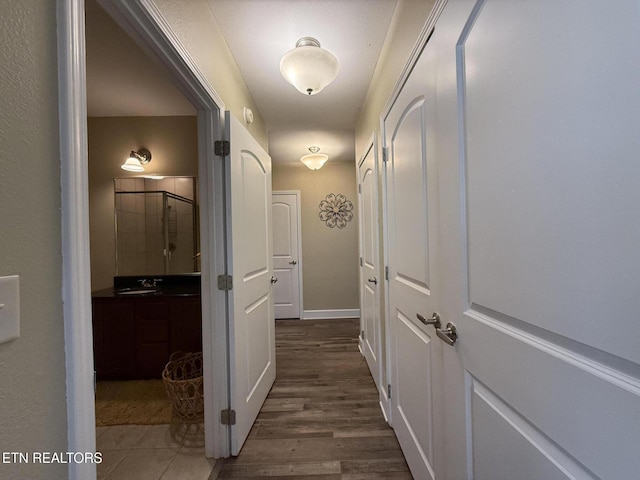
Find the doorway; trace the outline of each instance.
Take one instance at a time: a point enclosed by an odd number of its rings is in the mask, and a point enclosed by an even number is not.
[[[83,0],[59,0],[59,47],[62,191],[63,271],[63,291],[67,366],[68,446],[70,451],[89,451],[95,449],[95,416],[93,400],[93,354],[91,330],[88,191],[85,57],[77,52],[85,52],[84,4]],[[224,177],[221,163],[212,164],[214,141],[222,136],[220,113],[221,100],[176,43],[158,11],[144,2],[111,2],[105,6],[119,24],[134,25],[135,40],[144,44],[168,70],[182,93],[198,110],[198,169],[201,216],[202,299],[206,454],[210,457],[223,457],[229,452],[227,428],[216,421],[214,413],[228,407],[227,362],[219,360],[213,365],[212,351],[225,352],[227,333],[224,319],[226,314],[225,295],[213,287],[216,272],[225,270],[225,251],[214,247],[224,245]],[[96,465],[75,464],[69,466],[69,478],[94,478]]]
[[[277,280],[274,290],[274,306],[276,319],[298,319],[302,318],[303,303],[302,274],[302,236],[300,205],[301,191],[274,191],[272,196],[274,265],[274,276]]]
[[[189,421],[195,425],[185,429],[186,413],[179,408],[186,402],[168,396],[163,378],[165,366],[177,352],[190,352],[202,359],[202,334],[198,213],[198,146],[196,109],[173,85],[165,69],[155,63],[95,0],[85,0],[87,81],[87,135],[88,139],[89,207],[93,356],[96,381],[96,447],[104,456],[104,462],[98,465],[98,475],[117,475],[132,471],[146,453],[129,447],[135,444],[180,448],[187,439],[194,448],[189,452],[204,457],[201,392],[194,393]],[[124,158],[139,150],[147,153],[143,165],[133,172],[122,168]],[[122,69],[144,73],[123,76]],[[173,466],[173,452],[168,451],[166,456]],[[194,387],[202,384],[195,378]]]

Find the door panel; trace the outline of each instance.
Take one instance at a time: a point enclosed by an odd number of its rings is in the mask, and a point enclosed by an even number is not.
[[[233,278],[233,287],[230,291],[230,318],[229,325],[230,347],[231,408],[236,411],[236,424],[231,427],[232,455],[238,454],[275,379],[275,338],[271,276],[273,271],[271,231],[271,159],[238,121],[226,112],[227,136],[230,140],[231,152],[227,164],[229,179],[228,197],[230,213],[228,220],[228,230],[230,250],[229,271]]]
[[[278,282],[274,286],[275,318],[301,318],[302,309],[301,294],[301,251],[299,199],[299,192],[274,192],[272,198],[274,253],[273,251],[274,275]]]
[[[640,71],[629,59],[638,57],[640,11],[635,1],[619,1],[614,9],[603,11],[601,2],[518,1],[450,1],[441,16],[432,43],[441,54],[438,69],[438,119],[442,248],[444,261],[443,319],[457,324],[459,340],[454,348],[445,347],[447,419],[448,456],[456,459],[466,441],[467,459],[452,466],[453,478],[499,479],[504,478],[635,478],[640,470],[640,369],[637,274],[640,269],[640,233],[635,220],[640,217],[640,164],[634,160],[640,146],[635,126],[640,124],[640,99],[637,94]]]
[[[360,188],[361,230],[361,256],[362,260],[361,273],[361,312],[363,336],[362,342],[363,352],[375,383],[384,398],[386,394],[386,383],[382,384],[382,367],[383,369],[381,336],[383,331],[380,316],[380,290],[379,286],[383,281],[379,266],[378,229],[378,171],[376,151],[374,146],[375,140],[361,161],[358,167],[358,175]]]
[[[401,445],[414,443],[427,468],[429,477],[417,477],[421,478],[436,478],[433,469],[433,448],[434,440],[433,429],[432,394],[432,381],[430,368],[426,368],[420,372],[416,372],[416,365],[429,365],[433,362],[432,339],[426,332],[421,329],[407,316],[398,310],[395,321],[394,350],[396,354],[394,374],[396,387],[392,396],[395,407],[394,426],[401,424],[403,428],[396,427],[396,432]]]
[[[637,205],[638,164],[625,157],[623,147],[640,148],[635,126],[640,122],[640,113],[630,111],[629,97],[640,82],[640,69],[635,65],[616,59],[639,55],[631,37],[609,34],[602,40],[590,42],[588,62],[575,57],[585,48],[580,35],[559,25],[549,24],[545,3],[572,19],[571,8],[550,2],[530,3],[522,7],[504,8],[500,2],[486,1],[464,41],[464,66],[473,65],[473,73],[460,79],[464,86],[465,104],[468,225],[471,302],[638,363],[640,355],[635,339],[640,338],[640,321],[626,326],[627,319],[637,316],[637,292],[628,286],[636,282],[640,256],[637,252],[637,228],[630,231],[636,235],[611,235],[615,231],[624,231],[640,210]],[[628,13],[618,27],[622,31],[635,32],[638,2],[626,2]],[[495,49],[495,36],[506,38],[514,28],[518,33],[519,47]],[[594,26],[601,21],[592,11],[570,21]],[[617,315],[607,318],[608,331],[598,328],[612,305],[617,305]],[[605,88],[615,71],[616,88]],[[539,39],[532,38],[545,28],[551,34]],[[545,81],[539,82],[535,72],[545,72]],[[554,270],[559,260],[564,265],[561,273]],[[544,303],[547,314],[540,315],[540,303]],[[528,62],[517,62],[526,51]],[[634,252],[631,256],[616,255],[616,252]],[[626,332],[622,339],[617,333],[618,327]],[[510,68],[510,76],[497,74]],[[618,143],[614,149],[605,139]],[[620,114],[628,111],[629,117],[621,119]],[[501,122],[486,122],[489,117]],[[503,124],[509,125],[507,136]]]
[[[389,301],[391,345],[390,357],[391,379],[391,420],[414,478],[428,479],[441,478],[444,466],[436,439],[440,433],[439,423],[441,408],[438,397],[441,372],[440,359],[441,343],[435,339],[433,327],[425,325],[418,320],[417,315],[428,318],[439,309],[440,296],[439,287],[435,281],[439,274],[437,267],[438,212],[436,159],[432,156],[434,140],[430,134],[434,124],[434,58],[428,44],[384,122],[385,140],[388,158],[386,167],[388,235],[389,243]]]
[[[473,422],[472,426],[474,449],[474,470],[475,478],[488,479],[521,479],[525,480],[581,478],[594,478],[578,464],[544,437],[525,419],[519,415],[475,380],[471,388],[472,396],[471,401]],[[487,439],[502,439],[499,443]],[[495,459],[502,460],[497,463]],[[553,451],[553,456],[548,454]]]
[[[427,174],[425,145],[426,141],[423,125],[423,119],[426,114],[426,101],[421,95],[404,108],[398,119],[389,119],[394,122],[389,144],[392,168],[390,177],[394,195],[392,205],[395,247],[394,268],[399,281],[422,294],[429,295],[429,261],[427,189],[426,178]]]

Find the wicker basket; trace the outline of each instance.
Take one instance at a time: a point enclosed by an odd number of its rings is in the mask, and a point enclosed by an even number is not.
[[[167,394],[171,401],[174,414],[183,420],[188,421],[201,420],[204,411],[203,388],[203,365],[202,352],[193,353],[175,352],[171,356],[169,361],[163,370],[162,377]]]

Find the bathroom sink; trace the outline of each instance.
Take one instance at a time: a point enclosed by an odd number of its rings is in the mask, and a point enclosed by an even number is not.
[[[116,295],[133,295],[148,294],[152,294],[157,292],[157,289],[151,288],[136,288],[132,289],[122,289],[115,292]]]

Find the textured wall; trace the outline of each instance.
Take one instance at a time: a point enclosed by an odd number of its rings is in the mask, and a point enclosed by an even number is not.
[[[113,178],[137,177],[141,174],[123,171],[120,166],[131,150],[145,147],[152,153],[152,160],[144,173],[154,173],[169,176],[198,176],[197,117],[89,117],[88,122],[90,221],[92,290],[107,288],[113,285],[113,277],[115,273],[114,186]]]
[[[301,164],[273,164],[272,180],[273,190],[301,190],[303,282],[303,294],[304,310],[351,309],[359,308],[358,287],[358,220],[357,211],[358,205],[355,167],[353,163],[345,162],[334,163],[330,161],[318,171],[312,171]],[[354,205],[354,216],[345,228],[329,228],[319,217],[319,203],[330,193],[343,193]]]
[[[225,109],[230,111],[247,129],[266,151],[268,151],[268,140],[266,127],[240,72],[209,6],[207,0],[153,0],[180,41],[188,51],[190,56],[221,98],[225,104]],[[254,123],[248,126],[243,123],[243,107],[252,108],[254,115]],[[252,40],[249,34],[248,41]]]
[[[399,0],[384,43],[371,83],[356,130],[356,158],[360,159],[365,154],[373,132],[378,130],[379,126],[380,115],[387,101],[409,58],[420,33],[433,7],[435,0]]]
[[[0,95],[2,102],[0,118],[0,275],[20,275],[21,338],[0,346],[0,451],[32,452],[37,451],[66,452],[67,444],[64,333],[61,294],[61,213],[59,141],[58,136],[56,2],[48,0],[2,0],[0,19]],[[67,465],[0,463],[0,479],[62,479],[67,477]]]

